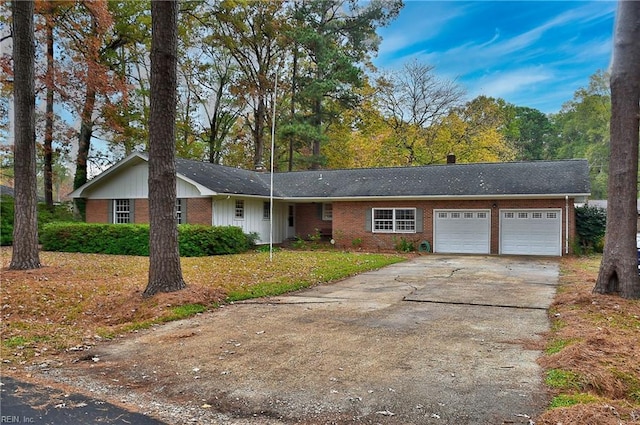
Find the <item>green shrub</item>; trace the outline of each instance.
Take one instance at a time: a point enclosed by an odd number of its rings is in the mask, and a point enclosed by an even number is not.
[[[126,255],[140,255],[145,256],[149,254],[149,225],[122,224],[66,223],[51,223],[45,225],[40,236],[43,250],[48,251],[55,251],[89,253],[119,254]]]
[[[577,253],[588,254],[595,252],[602,252],[603,245],[602,241],[605,234],[606,226],[606,210],[593,206],[585,205],[580,207],[575,207],[576,219],[576,228],[578,239],[579,249],[575,249]]]
[[[251,248],[257,238],[257,234],[246,235],[240,227],[230,226],[180,225],[179,228],[179,236],[180,252],[182,256],[204,256],[230,254],[244,252]]]
[[[14,219],[15,201],[13,197],[5,195],[0,198],[0,245],[12,245],[13,239],[13,229]],[[44,203],[39,203],[37,207],[38,211],[38,231],[41,235],[44,225],[55,222],[73,222],[74,220],[72,209],[69,204],[54,205],[53,209],[49,209]]]
[[[11,245],[13,240],[14,205],[14,198],[5,195],[0,197],[0,245]]]
[[[105,224],[83,223],[52,223],[45,226],[41,235],[41,241],[44,251],[55,251],[149,256],[149,224]],[[253,234],[249,235],[243,233],[241,228],[228,226],[178,225],[180,254],[185,257],[230,254],[244,252],[252,247],[257,235]]]
[[[400,252],[411,252],[415,251],[415,245],[413,241],[410,241],[403,237],[398,240],[399,239],[394,239],[395,245],[395,249]]]

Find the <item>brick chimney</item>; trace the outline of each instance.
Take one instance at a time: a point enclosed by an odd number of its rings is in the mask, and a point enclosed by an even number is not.
[[[455,164],[456,162],[456,158],[455,154],[451,153],[447,155],[447,164]]]

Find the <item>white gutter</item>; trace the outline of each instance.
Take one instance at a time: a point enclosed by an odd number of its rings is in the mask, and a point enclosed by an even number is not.
[[[564,197],[566,198],[570,197],[577,198],[589,196],[589,193],[577,193],[575,194],[517,194],[485,195],[466,195],[462,196],[450,195],[431,195],[399,196],[364,196],[360,197],[356,196],[346,197],[289,197],[284,196],[280,199],[292,202],[320,202],[343,201],[374,201],[397,200],[470,200],[486,199],[488,200],[497,199],[556,199]]]
[[[565,254],[569,254],[569,197],[567,194],[565,197]]]

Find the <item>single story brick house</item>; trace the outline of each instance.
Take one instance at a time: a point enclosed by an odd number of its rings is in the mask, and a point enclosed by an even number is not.
[[[272,228],[274,243],[318,233],[332,238],[339,249],[392,250],[403,240],[439,253],[456,253],[560,256],[568,253],[575,234],[574,203],[585,202],[590,192],[588,162],[581,160],[454,164],[408,167],[303,171],[273,174],[273,208],[271,208],[271,174],[177,158],[177,194],[176,217],[179,223],[240,226],[245,232],[257,232],[260,243],[269,243]],[[85,198],[87,202],[86,222],[121,223],[148,223],[148,157],[142,153],[134,153],[71,193],[71,198]]]

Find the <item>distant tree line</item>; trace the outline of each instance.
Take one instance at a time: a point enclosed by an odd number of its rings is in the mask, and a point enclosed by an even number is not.
[[[450,152],[461,162],[587,158],[591,164],[592,198],[607,198],[609,124],[611,99],[607,73],[598,70],[557,114],[547,115],[535,109],[484,96],[467,100],[464,88],[456,82],[439,78],[433,65],[410,61],[399,71],[376,70],[371,62],[381,41],[376,31],[396,18],[403,4],[399,1],[318,0],[251,2],[197,0],[180,2],[178,37],[178,103],[176,113],[176,156],[247,168],[269,166],[271,143],[271,120],[275,109],[276,126],[274,168],[279,171],[306,169],[419,165],[443,163]],[[93,166],[101,168],[136,150],[149,150],[151,2],[65,0],[36,2],[36,73],[38,165],[39,186],[48,204],[52,204],[60,186],[78,187],[86,182]],[[0,80],[0,112],[7,111],[12,95],[13,73],[11,57],[2,57],[0,63],[8,78]],[[12,179],[13,151],[5,147],[1,154],[2,182]],[[0,135],[8,137],[8,120],[0,118]],[[0,20],[9,21],[11,14],[4,8]]]

